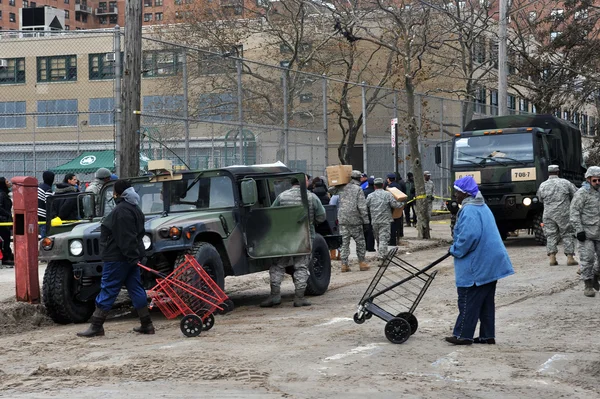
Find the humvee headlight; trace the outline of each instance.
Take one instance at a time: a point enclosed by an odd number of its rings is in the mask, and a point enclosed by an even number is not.
[[[54,244],[54,240],[53,239],[49,237],[46,237],[42,239],[41,244],[43,249],[47,251],[51,250],[52,249]]]
[[[144,249],[146,250],[150,249],[152,245],[152,241],[150,236],[148,235],[144,235],[142,241],[143,241]]]
[[[83,244],[81,240],[74,240],[70,242],[69,247],[70,254],[73,256],[80,256],[83,252]]]
[[[530,206],[532,202],[532,199],[528,197],[527,197],[522,200],[522,204],[525,206]]]
[[[174,226],[169,229],[169,237],[174,240],[176,240],[180,238],[181,236],[181,229],[178,227],[177,227]]]

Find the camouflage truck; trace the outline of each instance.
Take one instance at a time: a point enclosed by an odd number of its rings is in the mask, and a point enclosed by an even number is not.
[[[498,117],[474,120],[467,125],[464,131],[453,138],[451,162],[451,176],[455,179],[468,175],[473,176],[494,216],[500,233],[505,240],[509,232],[519,229],[532,229],[537,242],[544,245],[546,240],[541,226],[543,207],[536,195],[538,188],[548,178],[547,165],[555,164],[559,165],[562,177],[580,186],[584,178],[585,170],[582,153],[581,133],[575,125],[550,115],[523,115]],[[447,202],[447,206],[454,218],[459,209],[457,203],[452,200]],[[440,164],[441,156],[440,151],[436,151],[436,162]]]
[[[303,174],[294,173],[282,165],[229,167],[212,170],[171,173],[168,169],[154,175],[128,179],[140,197],[140,206],[146,217],[144,243],[146,265],[166,274],[183,261],[184,254],[192,254],[218,285],[224,288],[225,276],[238,276],[267,270],[278,257],[311,253],[309,229],[307,193]],[[43,281],[43,301],[51,318],[57,323],[86,322],[94,310],[94,300],[99,292],[103,265],[100,247],[100,219],[114,208],[112,182],[105,185],[100,193],[99,216],[91,193],[74,194],[70,200],[77,201],[81,220],[59,226],[48,226],[50,235],[40,242],[40,259],[48,262]],[[330,281],[331,269],[329,249],[337,248],[341,241],[335,221],[335,209],[327,209],[331,225],[321,225],[313,244],[307,295],[320,295],[326,292]],[[289,188],[294,177],[301,181],[303,206],[270,207],[278,195]],[[142,282],[147,290],[155,284],[155,277],[142,271]],[[49,209],[54,198],[49,196]]]

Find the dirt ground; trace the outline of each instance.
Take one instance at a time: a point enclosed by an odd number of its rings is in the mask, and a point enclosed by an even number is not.
[[[159,313],[153,313],[157,333],[152,336],[140,336],[130,331],[138,322],[128,311],[118,310],[105,325],[106,337],[90,339],[76,338],[75,333],[85,325],[57,325],[50,323],[40,310],[5,299],[0,305],[0,396],[14,398],[195,398],[199,397],[232,398],[418,398],[489,398],[562,397],[585,398],[599,397],[600,359],[600,328],[599,298],[584,298],[575,267],[566,267],[566,258],[561,255],[559,267],[548,266],[544,248],[536,245],[532,237],[521,236],[506,243],[517,274],[499,282],[497,294],[497,345],[452,346],[442,339],[450,333],[457,314],[453,269],[451,258],[437,267],[438,273],[415,313],[419,323],[418,331],[404,344],[394,345],[385,338],[383,321],[375,317],[358,326],[352,319],[357,304],[377,269],[341,274],[339,262],[335,262],[330,289],[324,296],[311,298],[314,306],[300,309],[292,307],[293,288],[290,278],[283,283],[284,303],[275,309],[262,309],[256,305],[268,294],[268,277],[266,273],[226,279],[227,290],[237,308],[226,316],[217,316],[214,328],[196,338],[185,338],[180,331],[178,320],[167,320]],[[403,258],[423,267],[447,252],[446,242],[422,243],[410,238],[402,248]],[[434,225],[433,236],[448,239],[448,225],[444,222]],[[0,291],[5,297],[10,280],[6,269],[0,272]]]

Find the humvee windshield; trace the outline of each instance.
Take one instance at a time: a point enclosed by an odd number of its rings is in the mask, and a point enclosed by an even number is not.
[[[486,163],[497,164],[501,164],[513,162],[520,162],[533,161],[534,157],[533,142],[533,135],[530,133],[522,134],[488,135],[466,137],[462,137],[456,140],[454,148],[453,163],[454,166],[463,165],[469,165],[475,163],[485,165]]]
[[[132,183],[133,187],[140,197],[139,206],[144,214],[161,214],[164,210],[164,191],[171,194],[169,212],[186,211],[200,209],[209,209],[233,207],[235,203],[232,180],[227,176],[221,176],[203,177],[194,183],[194,175],[178,181],[147,183]],[[105,199],[104,215],[110,213],[115,205],[113,198],[113,187],[111,186],[104,191]]]

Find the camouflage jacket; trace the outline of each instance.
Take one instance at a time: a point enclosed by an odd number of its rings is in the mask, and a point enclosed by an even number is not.
[[[360,225],[369,224],[369,219],[366,201],[362,190],[358,181],[352,180],[351,182],[343,186],[336,186],[329,189],[330,193],[339,195],[338,210],[338,221],[340,225]]]
[[[100,192],[104,184],[103,182],[98,179],[95,178],[88,186],[85,191],[86,192],[91,192],[95,194],[95,202],[96,214],[100,214]]]
[[[371,224],[381,224],[390,223],[393,221],[392,214],[392,208],[400,208],[405,204],[402,202],[397,202],[391,193],[381,189],[379,189],[368,195],[366,202],[371,216]]]
[[[315,234],[315,224],[320,224],[326,220],[326,211],[318,197],[311,192],[307,191],[309,210],[309,221],[311,244]],[[281,193],[272,204],[272,207],[281,206],[287,206],[302,205],[301,191],[300,186],[293,186],[293,187]]]
[[[566,210],[569,209],[570,203],[577,190],[574,184],[567,180],[560,178],[557,176],[550,176],[549,179],[541,184],[537,192],[537,196],[544,205],[544,217],[548,217],[559,220],[564,218],[567,214]]]
[[[435,191],[435,187],[434,183],[430,180],[424,182],[425,186],[425,195],[429,198],[426,198],[430,201],[433,201],[434,198],[433,198]]]
[[[600,240],[600,191],[593,189],[590,184],[586,182],[582,186],[575,194],[570,206],[570,221],[576,233],[585,232],[588,239],[596,240]]]

